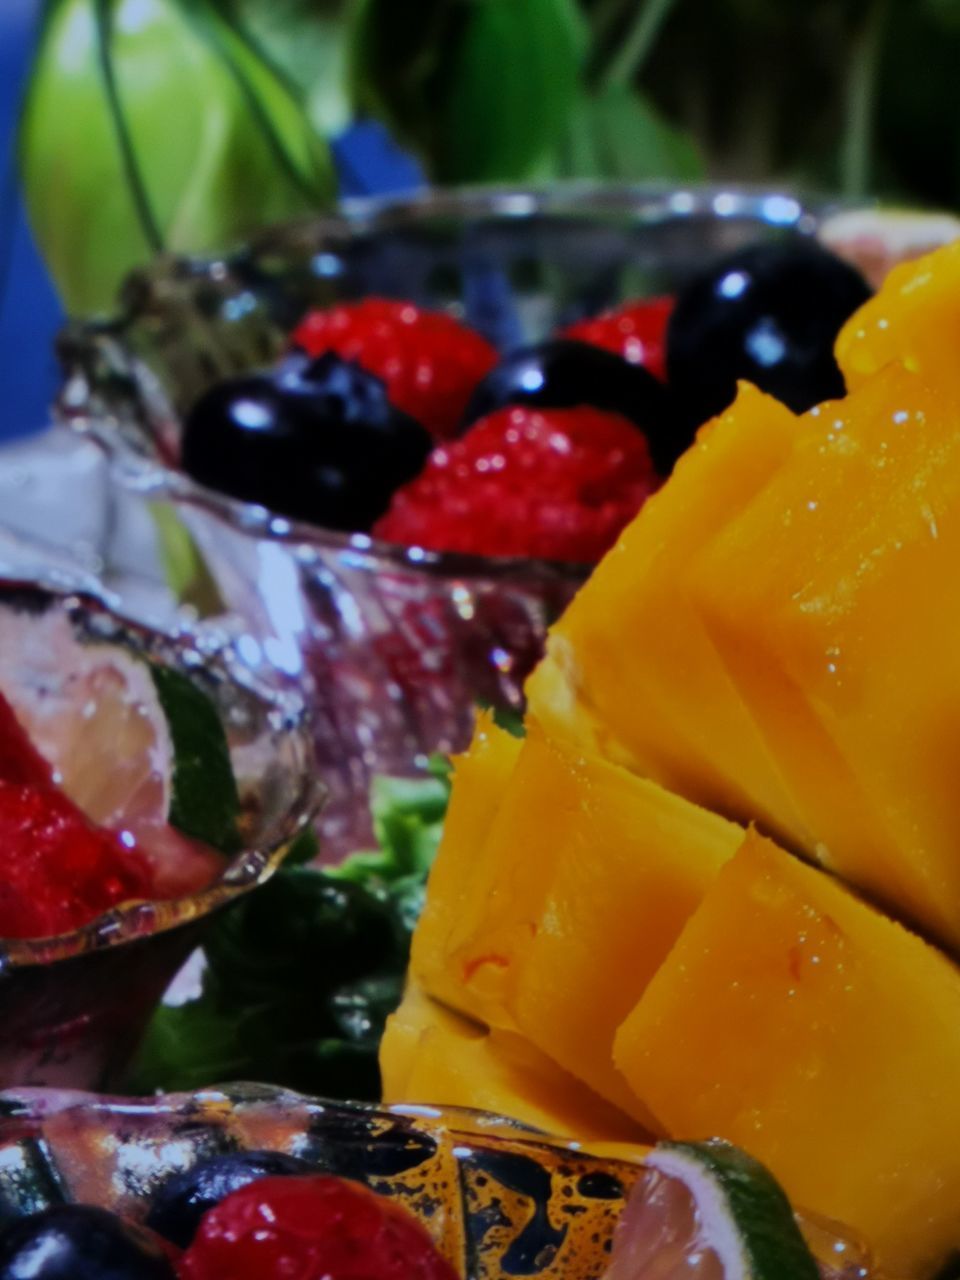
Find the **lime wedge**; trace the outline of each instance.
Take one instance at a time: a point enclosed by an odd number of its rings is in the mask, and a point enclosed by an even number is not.
[[[628,1200],[615,1235],[612,1258],[604,1280],[758,1280],[818,1280],[818,1267],[799,1229],[787,1197],[768,1171],[750,1156],[727,1143],[715,1140],[702,1143],[660,1143],[644,1160],[644,1170]]]

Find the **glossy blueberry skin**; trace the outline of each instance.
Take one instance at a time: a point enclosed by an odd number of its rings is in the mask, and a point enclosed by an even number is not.
[[[60,1205],[22,1219],[7,1227],[0,1237],[0,1280],[175,1280],[174,1268],[159,1243],[149,1233],[105,1210],[85,1205]]]
[[[300,1159],[280,1152],[264,1151],[242,1151],[206,1159],[191,1168],[173,1175],[163,1183],[155,1195],[146,1223],[149,1228],[181,1248],[187,1248],[192,1241],[204,1214],[235,1190],[263,1177],[315,1174],[317,1168]]]
[[[837,333],[850,315],[870,297],[870,288],[855,269],[813,243],[799,242],[754,246],[728,255],[691,281],[679,294],[667,328],[667,368],[669,385],[685,422],[694,428],[726,409],[735,398],[737,380],[747,380],[800,413],[823,401],[845,394],[844,380],[832,352]]]
[[[260,504],[277,513],[341,531],[365,531],[384,513],[395,490],[420,472],[433,444],[425,428],[390,405],[381,380],[330,352],[314,360],[302,355],[289,356],[278,368],[226,380],[212,387],[195,405],[185,421],[181,450],[181,466],[196,480],[238,498]]]
[[[646,437],[656,469],[666,474],[691,440],[679,437],[670,399],[663,385],[647,369],[629,362],[612,352],[574,340],[558,339],[516,350],[506,356],[477,386],[464,416],[465,426],[510,404],[539,408],[571,408],[586,405],[619,414],[638,426]]]

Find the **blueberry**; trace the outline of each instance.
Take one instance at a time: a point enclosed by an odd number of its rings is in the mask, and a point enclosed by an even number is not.
[[[275,370],[254,373],[220,382],[205,393],[186,417],[180,460],[185,471],[198,481],[242,499],[260,504],[275,512],[342,531],[366,531],[386,509],[395,490],[421,470],[433,442],[425,428],[390,405],[383,382],[356,365],[330,352],[314,360],[302,355],[291,356]]]
[[[669,396],[661,383],[645,368],[630,363],[612,352],[574,340],[558,339],[514,351],[506,357],[478,384],[463,419],[467,425],[510,404],[546,408],[570,408],[587,405],[622,415],[640,428],[646,436],[655,466],[662,472],[667,472],[691,439],[678,437]]]
[[[161,1245],[150,1232],[123,1220],[106,1210],[84,1205],[60,1205],[26,1217],[10,1225],[0,1236],[0,1280],[174,1280],[174,1270]]]
[[[691,281],[679,295],[667,329],[667,367],[669,384],[685,421],[694,428],[727,408],[734,398],[738,379],[749,381],[798,412],[845,393],[844,381],[833,355],[834,340],[845,321],[871,295],[867,284],[855,269],[813,243],[801,242],[754,246],[725,257]]]
[[[315,1167],[300,1159],[280,1152],[264,1151],[243,1151],[215,1157],[201,1162],[187,1170],[173,1175],[164,1182],[156,1193],[146,1221],[151,1229],[181,1248],[187,1248],[192,1241],[204,1214],[233,1191],[263,1177],[304,1175],[316,1173]]]

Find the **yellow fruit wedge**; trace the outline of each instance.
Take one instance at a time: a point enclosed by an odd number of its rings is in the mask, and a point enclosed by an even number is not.
[[[742,841],[743,829],[607,762],[577,754],[547,740],[533,721],[481,849],[444,840],[439,857],[461,865],[461,883],[469,883],[470,900],[461,902],[445,933],[443,952],[431,950],[426,964],[418,936],[414,942],[412,974],[427,992],[462,1013],[498,1028],[517,1032],[601,1096],[649,1127],[650,1117],[612,1066],[614,1031],[640,996],[718,871]],[[463,804],[475,804],[469,778],[461,778],[453,789]]]
[[[632,1120],[595,1095],[518,1036],[508,1032],[491,1031],[444,1008],[411,983],[398,1010],[390,1018],[379,1049],[384,1099],[387,1103],[412,1103],[473,1108],[515,1119],[558,1136],[593,1142],[642,1142],[644,1133]]]
[[[802,845],[808,854],[952,947],[960,948],[960,812],[947,725],[960,698],[960,652],[952,641],[952,618],[960,612],[960,593],[951,590],[960,544],[960,437],[953,414],[918,376],[891,364],[844,401],[823,406],[812,415],[822,426],[802,433],[789,460],[752,504],[717,537],[691,570],[691,595],[733,680],[786,780],[809,835]]]
[[[528,684],[530,711],[551,735],[581,742],[717,812],[755,818],[790,842],[800,843],[807,835],[767,748],[686,595],[686,571],[692,557],[768,482],[793,449],[799,421],[783,406],[744,383],[731,410],[702,430],[695,445],[684,455],[667,485],[644,507],[550,633],[547,658]]]
[[[609,763],[544,744],[536,748],[538,769],[550,779],[557,798],[556,818],[542,817],[537,825],[529,824],[523,854],[543,866],[543,890],[531,913],[532,937],[505,978],[505,1004],[522,1034],[566,1070],[649,1126],[652,1119],[627,1092],[611,1058],[617,1028],[640,996],[719,871],[743,840],[743,829]],[[492,834],[509,846],[514,837],[499,823]]]
[[[472,901],[472,877],[479,854],[521,750],[521,741],[496,725],[490,712],[480,712],[469,749],[453,759],[453,787],[441,845],[430,873],[426,903],[414,937],[411,962],[412,971],[428,976],[436,996],[456,999],[457,983],[445,992],[450,932]]]
[[[960,241],[956,241],[891,270],[878,293],[851,317],[839,334],[834,350],[849,390],[855,389],[892,361],[903,363],[910,371],[918,372],[950,398],[952,404],[960,407],[960,366],[955,356],[960,346]]]
[[[851,1225],[872,1242],[886,1272],[909,1279],[930,1275],[960,1241],[960,1113],[955,1100],[960,1065],[960,972],[944,956],[870,907],[830,877],[752,834],[718,877],[616,1039],[616,1061],[627,1080],[672,1135],[693,1138],[716,1136],[735,1142],[767,1165],[795,1203]]]

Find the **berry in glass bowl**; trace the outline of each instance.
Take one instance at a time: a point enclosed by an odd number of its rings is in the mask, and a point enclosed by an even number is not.
[[[299,703],[257,690],[225,641],[185,631],[171,636],[131,622],[95,597],[0,579],[0,827],[6,870],[0,892],[0,1083],[92,1087],[106,1084],[123,1070],[157,1000],[216,912],[268,878],[321,802],[311,743]]]
[[[563,1139],[495,1114],[428,1105],[375,1108],[323,1100],[264,1086],[234,1085],[151,1099],[113,1098],[45,1090],[18,1090],[0,1094],[0,1280],[56,1280],[85,1272],[56,1270],[52,1264],[111,1254],[110,1280],[350,1280],[454,1280],[499,1280],[509,1274],[544,1280],[678,1280],[751,1275],[756,1280],[869,1280],[878,1274],[869,1250],[847,1228],[792,1207],[781,1188],[758,1162],[725,1142],[592,1145]],[[40,1242],[30,1270],[2,1270],[5,1263]]]
[[[423,771],[432,753],[463,749],[479,703],[516,713],[549,624],[564,610],[596,560],[671,468],[695,434],[665,377],[674,300],[719,258],[757,244],[803,247],[814,239],[827,207],[768,190],[560,187],[548,191],[436,192],[414,200],[361,202],[334,216],[277,228],[223,261],[166,261],[129,279],[115,320],[71,326],[60,343],[68,378],[59,411],[122,461],[123,476],[152,500],[168,502],[195,542],[226,606],[249,633],[243,650],[254,672],[302,688],[314,712],[318,754],[331,794],[321,825],[330,858],[370,843],[367,790],[374,774],[411,775]],[[512,404],[546,414],[592,411],[632,423],[631,461],[613,462],[601,435],[594,450],[577,437],[582,469],[571,468],[561,501],[548,467],[514,465],[521,450],[484,449],[493,416]],[[471,458],[484,493],[444,488],[444,519],[414,521],[409,513],[450,456]],[[513,476],[502,503],[492,473]],[[645,446],[647,471],[635,461]]]

